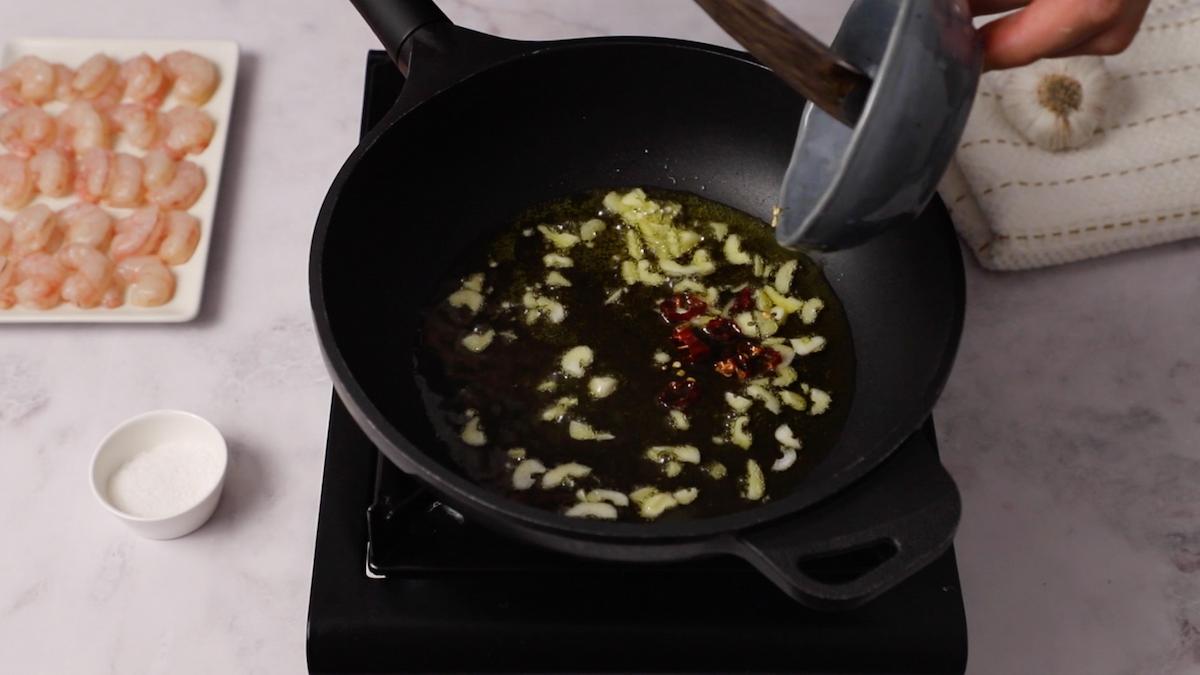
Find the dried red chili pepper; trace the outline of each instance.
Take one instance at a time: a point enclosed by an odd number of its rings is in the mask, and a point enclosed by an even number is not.
[[[730,308],[731,312],[739,312],[748,311],[756,307],[754,288],[747,286],[736,294]]]
[[[713,318],[706,323],[704,331],[712,341],[722,344],[726,344],[731,343],[742,337],[742,335],[736,324],[728,319],[722,318]]]
[[[674,328],[671,339],[679,355],[681,361],[689,364],[699,362],[711,356],[711,347],[701,339],[695,328],[688,324],[679,324]]]
[[[703,299],[692,293],[680,293],[661,301],[659,308],[664,319],[670,323],[674,324],[686,321],[707,311],[708,305]]]
[[[659,403],[667,407],[680,410],[685,410],[699,400],[701,393],[697,381],[690,379],[671,381],[660,393],[658,397]]]

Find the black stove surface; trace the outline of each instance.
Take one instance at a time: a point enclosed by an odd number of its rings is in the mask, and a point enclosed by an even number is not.
[[[966,625],[953,550],[889,592],[857,610],[833,613],[809,610],[795,603],[747,564],[732,557],[662,565],[634,565],[572,558],[510,540],[467,521],[380,455],[356,425],[335,395],[332,402],[310,598],[307,653],[311,673],[506,672],[633,672],[963,673],[966,659]],[[363,126],[366,130],[387,111],[404,81],[382,52],[371,52],[368,61]],[[931,421],[919,433],[934,434]]]

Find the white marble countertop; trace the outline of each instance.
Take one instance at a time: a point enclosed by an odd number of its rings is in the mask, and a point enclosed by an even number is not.
[[[37,1],[0,3],[0,40],[20,36],[231,38],[241,43],[244,57],[205,303],[199,321],[173,326],[3,326],[0,340],[0,671],[18,673],[304,673],[304,629],[330,388],[310,322],[305,271],[311,227],[328,184],[356,141],[364,54],[376,42],[348,4],[323,0],[227,0],[198,3]],[[965,512],[957,544],[969,624],[972,673],[1200,673],[1200,243],[1185,243],[1052,270],[1008,275],[987,274],[968,263],[969,309],[961,355],[936,415],[943,456],[964,492]],[[87,488],[86,469],[93,446],[108,429],[132,413],[174,406],[205,414],[224,430],[234,451],[229,486],[213,522],[189,537],[171,542],[142,541],[97,506]],[[444,9],[459,24],[512,37],[536,39],[605,34],[655,34],[731,44],[689,1],[445,0]],[[847,1],[795,0],[779,4],[822,38],[830,38]]]

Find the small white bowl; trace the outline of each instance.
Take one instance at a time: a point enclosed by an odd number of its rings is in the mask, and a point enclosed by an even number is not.
[[[103,506],[139,534],[152,539],[172,539],[188,534],[206,522],[215,510],[222,490],[228,464],[228,450],[224,439],[215,426],[197,415],[177,410],[157,410],[138,415],[124,422],[106,436],[93,455],[90,472],[91,489]],[[113,485],[113,477],[119,470],[124,472],[118,485]],[[139,458],[139,464],[129,464]]]

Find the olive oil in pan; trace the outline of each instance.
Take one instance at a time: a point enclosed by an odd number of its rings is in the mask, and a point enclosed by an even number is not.
[[[854,363],[848,325],[839,302],[814,261],[776,245],[770,226],[740,211],[690,194],[659,190],[590,193],[531,208],[498,234],[468,252],[424,315],[416,362],[428,411],[455,461],[471,479],[527,504],[575,515],[638,521],[707,517],[736,511],[788,495],[835,443],[851,401]],[[789,283],[778,271],[791,260],[798,263]],[[740,415],[751,443],[731,430]],[[758,466],[764,485],[757,485],[749,461]],[[656,460],[646,454],[658,447]]]

